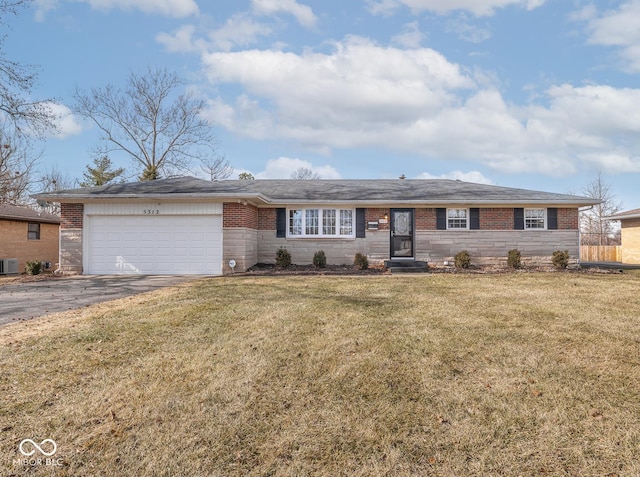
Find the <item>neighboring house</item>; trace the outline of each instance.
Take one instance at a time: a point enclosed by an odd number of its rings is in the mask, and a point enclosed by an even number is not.
[[[11,205],[0,205],[0,260],[9,259],[18,259],[17,271],[21,273],[25,271],[26,262],[35,260],[50,262],[52,266],[58,262],[59,252],[59,240],[60,218],[54,215],[39,212],[30,208]]]
[[[583,197],[446,180],[234,180],[214,182],[188,177],[112,185],[40,194],[36,198],[61,203],[61,269],[68,273],[103,274],[231,274],[230,260],[234,260],[237,273],[257,263],[274,263],[277,250],[285,246],[291,254],[293,263],[310,264],[315,251],[325,250],[328,264],[352,264],[356,252],[364,253],[373,263],[388,260],[419,260],[438,265],[450,260],[459,251],[468,250],[474,264],[505,263],[508,250],[518,248],[526,262],[549,263],[553,250],[568,250],[574,264],[579,258],[578,212],[580,207],[593,205],[595,200]]]
[[[622,263],[629,264],[640,264],[640,208],[620,213],[607,217],[611,220],[619,220],[621,224],[621,257]]]

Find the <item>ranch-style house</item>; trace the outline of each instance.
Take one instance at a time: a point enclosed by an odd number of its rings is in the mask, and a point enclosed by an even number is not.
[[[567,250],[574,264],[579,261],[579,209],[598,202],[585,197],[448,180],[235,180],[209,181],[191,177],[179,177],[153,181],[119,184],[38,194],[37,199],[61,203],[60,268],[66,274],[196,274],[217,275],[243,271],[258,263],[274,263],[277,250],[284,246],[291,254],[293,263],[310,264],[315,251],[324,250],[328,264],[352,264],[356,253],[365,254],[372,263],[390,261],[423,261],[433,265],[442,265],[463,250],[467,250],[475,264],[504,264],[509,249],[519,249],[524,262],[547,264],[554,250]]]

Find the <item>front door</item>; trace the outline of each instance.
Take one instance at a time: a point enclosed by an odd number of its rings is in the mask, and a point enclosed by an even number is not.
[[[390,258],[414,258],[414,209],[390,209],[390,227],[391,243]]]

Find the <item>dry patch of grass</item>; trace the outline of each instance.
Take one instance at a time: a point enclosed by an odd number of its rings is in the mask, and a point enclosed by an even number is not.
[[[297,475],[504,475],[639,476],[640,418],[638,403],[640,392],[640,276],[548,274],[384,276],[376,277],[237,277],[212,279],[0,329],[0,467],[15,475],[95,476],[148,475],[184,476]],[[56,440],[61,467],[20,465],[18,445],[23,438]]]

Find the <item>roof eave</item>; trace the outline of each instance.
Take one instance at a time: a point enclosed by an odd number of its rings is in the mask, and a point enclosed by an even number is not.
[[[0,215],[0,220],[5,220],[21,222],[43,223],[58,224],[62,223],[60,219],[47,218],[37,217],[27,217],[23,216],[11,215],[3,214],[5,215]]]
[[[640,219],[640,214],[632,214],[628,215],[622,215],[605,217],[606,220],[621,220],[636,219]]]
[[[569,207],[577,207],[595,205],[593,202],[546,200],[485,200],[477,199],[467,200],[461,199],[453,200],[449,199],[435,200],[392,200],[388,199],[368,200],[334,200],[300,199],[296,200],[286,199],[278,199],[270,201],[270,205],[294,205],[317,204],[339,204],[368,205],[389,205],[394,204],[424,206],[467,205],[490,206],[537,205]]]

